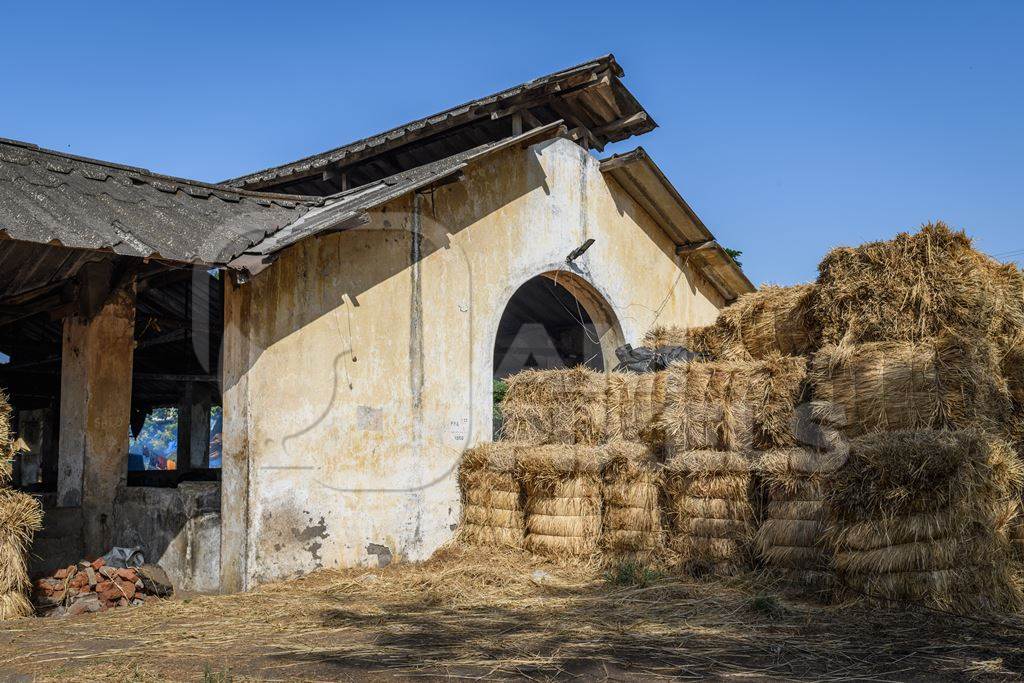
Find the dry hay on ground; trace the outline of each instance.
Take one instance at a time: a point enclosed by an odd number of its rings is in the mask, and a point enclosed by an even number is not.
[[[655,449],[648,445],[616,441],[605,446],[607,461],[604,470],[603,495],[603,526],[601,544],[607,560],[642,559],[651,557],[664,547],[664,533],[662,528],[660,496],[662,473]]]
[[[973,249],[970,239],[962,232],[955,232],[942,223],[924,225],[916,234],[901,233],[891,240],[834,249],[828,253],[819,265],[818,292],[813,304],[813,315],[820,322],[823,341],[829,343],[850,343],[892,341],[921,341],[948,331],[954,331],[969,337],[997,336],[1024,327],[1024,287],[1019,269],[999,263]]]
[[[462,499],[462,522],[459,529],[460,542],[476,545],[522,547],[525,535],[523,498],[516,472],[519,446],[509,442],[483,443],[467,450],[463,455],[459,471],[459,483]]]
[[[0,620],[21,616],[26,616],[32,613],[31,606],[25,597],[29,588],[29,579],[26,562],[27,554],[33,535],[42,525],[42,512],[38,501],[31,496],[20,492],[0,488]]]
[[[754,541],[759,556],[767,568],[787,581],[815,593],[819,597],[826,597],[833,587],[833,574],[830,570],[824,534],[828,516],[828,510],[825,495],[830,477],[845,461],[845,452],[821,453],[804,449],[788,449],[768,452],[760,459],[758,469],[764,486],[765,508]]]
[[[656,427],[675,451],[698,450],[734,450],[782,448],[796,445],[796,408],[802,394],[806,370],[806,360],[795,357],[777,357],[764,361],[740,361],[696,362],[674,365],[665,371],[665,405],[656,421]]]
[[[753,489],[753,458],[740,453],[716,451],[689,451],[674,454],[665,465],[665,487],[670,524],[669,546],[679,554],[680,563],[686,570],[694,572],[735,573],[749,566],[751,540],[754,528]]]
[[[620,440],[645,443],[653,445],[661,443],[663,438],[656,428],[657,419],[664,404],[665,388],[665,372],[646,373],[614,372],[608,375],[606,395],[607,414],[606,431],[609,440]]]
[[[1024,469],[1008,444],[977,430],[953,431],[904,431],[864,436],[851,442],[848,463],[837,471],[827,491],[831,518],[827,536],[840,586],[850,598],[874,601],[912,601],[934,608],[964,612],[1003,610],[1016,611],[1024,606],[1019,563],[1013,560],[1008,531],[1012,511],[1021,495]]]
[[[596,555],[601,535],[602,521],[602,474],[607,456],[603,447],[572,445],[541,445],[522,449],[520,454],[519,468],[526,495],[525,503],[526,529],[525,548],[535,554],[559,560]]]
[[[876,431],[935,429],[957,429],[975,426],[991,429],[1007,430],[1011,406],[1006,387],[1000,376],[994,351],[984,340],[966,340],[954,334],[918,342],[881,342],[825,347],[814,356],[810,377],[814,396],[813,411],[816,418],[851,437]]]
[[[511,441],[534,444],[597,444],[604,441],[606,428],[606,375],[580,366],[575,368],[556,370],[525,370],[509,378],[507,391],[501,406],[503,419],[502,436]]]
[[[262,585],[250,592],[177,599],[69,619],[16,620],[0,626],[0,677],[40,681],[130,680],[135,681],[229,680],[358,680],[434,678],[563,680],[596,678],[887,681],[916,677],[944,681],[962,680],[967,675],[1019,678],[1020,617],[970,621],[916,609],[898,611],[851,606],[838,609],[808,604],[779,593],[775,584],[756,575],[718,579],[662,574],[634,584],[612,580],[613,573],[590,565],[556,565],[520,551],[448,546],[423,563],[319,572],[294,580]]]

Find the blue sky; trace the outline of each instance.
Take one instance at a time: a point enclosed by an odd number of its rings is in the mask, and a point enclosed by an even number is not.
[[[603,3],[542,5],[495,3],[188,3],[22,3],[4,7],[0,135],[183,176],[215,181],[320,151],[611,51],[627,71],[625,81],[662,127],[607,152],[643,144],[724,245],[744,250],[744,266],[754,282],[793,283],[813,279],[820,256],[831,246],[879,239],[937,218],[967,229],[982,249],[1008,259],[1024,259],[1024,2],[955,3],[933,2],[759,2]]]

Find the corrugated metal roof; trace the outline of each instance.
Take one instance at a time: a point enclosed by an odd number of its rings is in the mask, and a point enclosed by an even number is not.
[[[496,118],[524,105],[540,106],[557,99],[556,114],[571,126],[584,124],[598,137],[601,144],[618,141],[653,130],[657,125],[635,98],[619,81],[624,72],[615,60],[614,55],[609,54],[598,58],[533,80],[349,144],[288,163],[228,180],[223,183],[239,187],[267,185],[300,175],[319,172],[333,165],[343,165],[357,158],[375,155],[408,143],[412,138],[419,139],[440,133],[475,120]]]
[[[601,161],[601,171],[610,176],[639,204],[679,247],[706,243],[706,248],[693,252],[690,262],[701,268],[727,301],[734,299],[739,295],[756,289],[733,258],[714,240],[714,236],[642,147]]]
[[[34,145],[0,138],[0,231],[12,239],[77,248],[108,250],[124,256],[163,258],[176,261],[221,264],[253,244],[293,222],[324,201],[317,198],[252,192],[157,174],[144,169],[105,162],[43,149]]]
[[[228,264],[232,267],[246,270],[254,274],[265,268],[270,262],[273,254],[309,236],[354,227],[366,222],[366,212],[401,196],[438,182],[460,171],[472,162],[498,151],[519,144],[531,144],[557,134],[565,128],[559,121],[495,142],[482,145],[475,148],[394,176],[326,198],[324,206],[311,210],[300,219],[246,250]]]

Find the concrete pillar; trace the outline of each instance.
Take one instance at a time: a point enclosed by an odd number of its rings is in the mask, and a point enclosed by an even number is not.
[[[126,480],[134,341],[135,300],[133,285],[112,292],[97,315],[89,320],[74,315],[65,319],[63,337],[59,449],[58,506],[82,508],[84,551],[88,556],[108,551],[112,521],[113,502],[119,486],[123,486]]]
[[[209,467],[210,411],[212,400],[212,391],[209,384],[200,382],[190,382],[184,385],[178,407],[178,428],[177,469],[181,471]]]
[[[228,593],[242,591],[248,587],[249,523],[249,419],[248,374],[250,363],[250,348],[249,327],[250,303],[249,291],[245,287],[226,282],[224,289],[224,318],[222,382],[222,403],[223,407],[221,489],[221,590]]]
[[[212,402],[212,387],[206,383],[191,383],[190,420],[190,438],[189,451],[191,469],[209,468],[210,422],[210,413]]]

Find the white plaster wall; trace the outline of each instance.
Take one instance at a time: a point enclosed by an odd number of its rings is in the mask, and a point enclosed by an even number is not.
[[[468,168],[463,180],[384,207],[365,228],[301,242],[248,284],[227,289],[225,347],[224,585],[240,587],[318,568],[425,558],[452,536],[460,512],[454,470],[464,447],[491,437],[491,380],[494,337],[503,308],[514,291],[531,277],[563,267],[566,255],[589,237],[597,241],[575,264],[576,274],[590,283],[613,311],[622,332],[610,331],[613,341],[637,341],[654,320],[692,325],[710,322],[723,302],[702,279],[681,268],[672,243],[618,186],[601,175],[595,158],[568,140],[552,140],[524,150],[516,148],[493,155]]]

